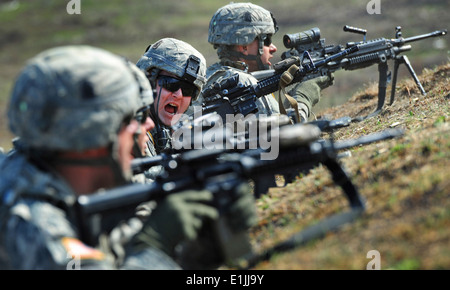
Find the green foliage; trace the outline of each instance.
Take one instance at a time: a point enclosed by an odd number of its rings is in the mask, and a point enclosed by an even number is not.
[[[433,126],[436,126],[434,127],[439,126],[446,122],[445,116],[439,116],[433,124]]]
[[[390,152],[393,154],[401,154],[406,152],[407,148],[411,147],[411,144],[405,144],[397,143],[399,144],[395,144],[391,149],[390,147]]]
[[[412,258],[408,258],[410,259],[405,259],[396,264],[391,268],[389,269],[396,270],[416,270],[420,269],[420,261],[417,261],[419,260]]]

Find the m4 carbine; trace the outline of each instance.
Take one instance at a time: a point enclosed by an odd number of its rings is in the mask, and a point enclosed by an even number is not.
[[[165,168],[164,173],[151,184],[132,184],[103,192],[80,196],[77,201],[76,208],[81,233],[83,240],[95,244],[99,236],[113,229],[119,222],[134,217],[136,206],[147,201],[163,199],[167,195],[190,189],[208,189],[214,194],[213,204],[218,208],[221,216],[206,232],[212,234],[223,261],[232,264],[239,263],[244,256],[251,264],[265,257],[253,255],[246,232],[235,232],[227,227],[226,213],[229,206],[235,197],[233,189],[241,183],[251,180],[257,181],[262,177],[299,169],[303,167],[308,169],[323,163],[330,171],[334,182],[341,187],[349,202],[351,212],[336,219],[326,221],[326,226],[313,231],[313,238],[323,233],[324,229],[337,228],[340,224],[349,222],[364,210],[364,203],[355,186],[336,158],[338,150],[400,136],[404,132],[393,129],[364,136],[358,139],[336,142],[319,138],[321,132],[316,125],[309,124],[297,124],[290,126],[283,126],[276,134],[280,141],[280,153],[277,159],[269,160],[260,160],[261,149],[250,149],[238,153],[225,150],[191,150],[159,160]],[[296,241],[288,241],[282,248],[295,246]],[[138,158],[134,163],[140,163]]]
[[[439,30],[429,33],[411,37],[403,38],[400,25],[396,27],[396,38],[392,39],[383,38],[379,38],[371,40],[366,40],[367,30],[344,25],[344,31],[365,35],[362,42],[350,42],[345,45],[325,45],[325,40],[320,37],[320,29],[316,27],[309,30],[293,34],[288,34],[284,35],[283,40],[284,46],[290,50],[283,53],[281,59],[288,59],[292,57],[299,57],[308,53],[310,58],[302,60],[302,63],[316,62],[327,58],[353,46],[358,46],[359,50],[350,54],[346,57],[333,62],[329,62],[325,65],[318,68],[315,72],[307,74],[302,80],[306,80],[322,76],[329,75],[334,72],[341,69],[348,70],[355,70],[365,68],[378,63],[379,76],[378,101],[376,110],[372,113],[365,117],[359,117],[355,120],[361,120],[376,115],[381,111],[385,101],[387,84],[390,80],[390,71],[389,74],[387,60],[394,60],[394,67],[390,100],[390,106],[394,101],[397,76],[399,65],[404,63],[423,95],[427,95],[415,72],[407,56],[400,54],[412,49],[409,43],[433,37],[439,37],[447,34],[447,29]],[[261,79],[277,73],[284,67],[278,68],[276,63],[273,70],[260,71],[252,73],[257,79]]]

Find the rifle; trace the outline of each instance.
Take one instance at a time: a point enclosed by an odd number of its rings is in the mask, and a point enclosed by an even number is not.
[[[248,149],[266,148],[273,145],[271,133],[275,132],[277,128],[288,125],[292,125],[290,118],[285,115],[274,115],[267,117],[259,116],[237,121],[234,125],[239,128],[236,130],[231,130],[228,124],[223,126],[221,117],[216,113],[210,113],[199,118],[186,120],[172,127],[174,130],[172,141],[172,149],[157,156],[134,159],[131,165],[133,174],[143,173],[151,168],[168,162],[173,159],[182,152],[194,149],[225,149],[229,152],[242,152]],[[302,124],[310,124],[318,127],[321,132],[326,132],[331,133],[336,129],[349,126],[351,122],[351,118],[347,116],[332,120],[323,118]],[[276,180],[276,176],[265,176],[255,182],[254,193],[261,194],[267,193],[268,189],[272,187],[278,187]],[[293,170],[284,174],[284,185],[286,185],[294,180],[301,172]],[[213,139],[222,139],[222,143],[215,142],[213,145],[211,140],[202,140],[208,133],[210,137],[215,135]],[[346,156],[343,152],[339,157]]]
[[[209,86],[202,91],[204,102],[202,106],[202,114],[208,114],[212,112],[217,112],[225,121],[227,114],[235,115],[240,114],[244,117],[252,113],[257,112],[256,99],[279,90],[280,86],[280,81],[284,81],[290,84],[300,82],[309,74],[315,73],[322,67],[332,62],[337,61],[352,53],[358,51],[359,46],[355,45],[315,62],[312,61],[307,64],[301,64],[299,57],[293,57],[285,60],[282,64],[284,71],[276,72],[271,76],[259,80],[256,84],[244,86],[239,80],[239,75],[236,74],[231,77]],[[286,74],[287,68],[289,68],[289,75]]]
[[[352,212],[345,218],[339,217],[337,222],[333,219],[332,227],[328,220],[326,229],[331,230],[345,222],[349,222],[364,210],[364,204],[357,189],[336,158],[338,150],[366,144],[400,136],[404,131],[392,129],[350,140],[337,142],[331,140],[319,140],[320,132],[317,126],[310,124],[297,124],[290,126],[282,126],[278,132],[281,150],[278,158],[271,160],[261,160],[260,155],[262,149],[253,149],[240,152],[231,152],[224,149],[208,150],[189,150],[176,155],[158,158],[165,170],[152,184],[133,184],[124,186],[104,192],[81,196],[77,199],[75,208],[79,222],[82,240],[94,245],[101,234],[110,231],[121,221],[133,217],[136,206],[144,202],[152,200],[160,200],[169,194],[173,194],[188,189],[208,189],[214,194],[214,204],[219,210],[220,218],[202,232],[213,236],[222,261],[230,265],[250,265],[246,262],[259,261],[263,257],[253,253],[246,232],[236,233],[227,226],[226,213],[229,205],[235,197],[232,189],[242,182],[253,180],[257,181],[261,177],[303,168],[310,168],[319,164],[323,164],[330,170],[334,183],[341,187],[348,200]],[[322,231],[315,231],[316,235]],[[289,241],[291,247],[293,242]]]
[[[385,101],[387,84],[390,82],[391,74],[388,70],[387,60],[394,60],[394,68],[391,93],[389,105],[392,105],[394,101],[398,70],[401,64],[405,64],[409,72],[423,95],[427,95],[415,72],[407,56],[400,54],[413,49],[408,43],[434,37],[439,37],[447,34],[447,29],[439,30],[429,33],[406,38],[403,38],[400,25],[396,27],[395,39],[378,38],[371,40],[366,40],[367,30],[353,27],[346,25],[343,29],[344,31],[363,35],[363,41],[359,42],[348,42],[345,47],[348,48],[355,46],[359,47],[358,51],[350,54],[345,58],[330,62],[325,65],[320,67],[315,71],[304,76],[303,80],[306,80],[322,76],[329,75],[334,72],[341,69],[348,70],[355,70],[365,68],[378,63],[379,78],[378,97],[378,102],[376,110],[372,113],[364,117],[354,118],[358,121],[374,116],[381,112],[383,106]],[[309,30],[293,34],[287,34],[283,36],[283,45],[290,50],[283,53],[281,57],[283,60],[304,55],[308,58],[301,60],[307,63],[316,62],[322,60],[339,53],[344,50],[344,45],[325,45],[325,39],[321,39],[319,28],[316,27]],[[252,73],[258,80],[279,73],[283,66],[278,67],[276,63],[273,70],[262,71]]]

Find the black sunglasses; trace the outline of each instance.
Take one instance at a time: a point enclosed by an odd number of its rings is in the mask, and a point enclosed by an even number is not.
[[[270,46],[272,43],[272,35],[268,34],[264,35],[261,35],[261,39],[263,40],[264,44],[264,46]]]
[[[197,96],[198,92],[198,91],[197,87],[193,84],[173,77],[163,75],[159,75],[157,81],[159,86],[160,86],[171,92],[175,92],[179,90],[181,88],[183,96],[187,97],[191,97],[195,98]]]
[[[150,109],[151,105],[147,105],[147,106],[142,107],[136,111],[136,113],[134,117],[140,124],[144,124],[146,121],[147,117],[149,117],[150,113]]]

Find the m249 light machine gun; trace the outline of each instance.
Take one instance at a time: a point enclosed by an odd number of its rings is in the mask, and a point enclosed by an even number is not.
[[[359,50],[342,59],[333,62],[329,62],[312,73],[305,75],[304,80],[326,75],[341,69],[348,70],[355,70],[365,68],[378,63],[379,76],[378,101],[376,110],[372,113],[365,117],[359,117],[355,120],[360,120],[374,116],[381,111],[385,101],[387,84],[388,84],[392,75],[388,71],[387,60],[394,60],[394,68],[392,80],[392,87],[390,99],[390,106],[394,101],[398,70],[400,64],[405,64],[412,77],[423,95],[427,95],[415,72],[407,56],[400,54],[413,49],[409,43],[433,37],[439,37],[447,34],[447,30],[438,30],[430,33],[404,38],[400,26],[396,27],[395,39],[379,38],[371,40],[366,40],[367,30],[344,25],[344,31],[363,35],[363,41],[359,42],[348,42],[345,47],[342,45],[325,45],[325,40],[321,38],[320,29],[316,27],[309,30],[293,34],[286,34],[283,38],[283,43],[286,48],[290,49],[282,54],[282,59],[287,59],[294,56],[301,57],[307,51],[313,61],[316,62],[354,46],[358,46]],[[265,78],[270,75],[279,73],[274,64],[274,70],[263,71],[252,73],[257,79]],[[308,63],[310,59],[301,60]]]
[[[331,62],[337,61],[352,53],[358,51],[359,47],[356,45],[317,61],[311,60],[306,64],[301,63],[299,57],[294,57],[287,59],[282,63],[285,69],[259,81],[253,85],[244,86],[240,83],[238,74],[214,84],[209,87],[204,89],[202,93],[204,98],[202,113],[205,114],[216,112],[225,120],[227,114],[235,115],[240,114],[245,117],[249,114],[257,112],[256,99],[265,95],[278,91],[280,88],[280,81],[290,84],[300,82],[309,74],[315,74],[320,68],[325,66]],[[289,70],[290,74],[284,74]]]

